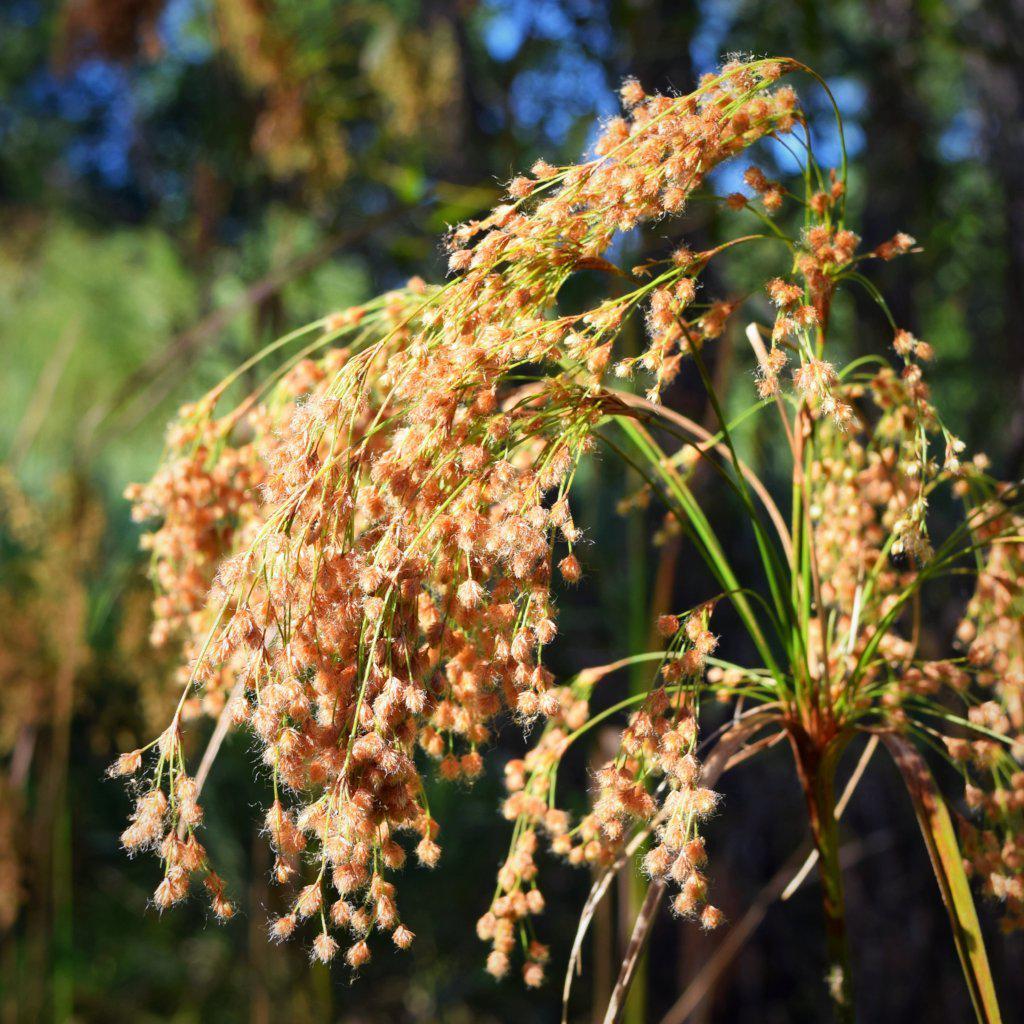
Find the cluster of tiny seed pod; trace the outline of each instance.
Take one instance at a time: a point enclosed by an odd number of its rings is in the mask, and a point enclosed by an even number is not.
[[[235,915],[235,905],[227,898],[225,883],[210,866],[206,851],[196,834],[203,821],[203,809],[199,802],[199,787],[195,779],[186,773],[180,731],[173,723],[155,743],[159,755],[155,785],[138,796],[129,824],[120,837],[123,845],[131,854],[148,850],[156,851],[163,865],[164,874],[153,895],[153,906],[162,911],[184,900],[189,893],[193,878],[200,875],[214,916],[226,921]],[[144,750],[136,750],[121,754],[108,771],[113,777],[133,777],[142,768]]]
[[[595,809],[605,834],[617,835],[630,817],[653,825],[654,841],[642,861],[649,877],[669,879],[680,888],[673,899],[673,910],[681,916],[698,918],[705,928],[714,928],[722,921],[721,911],[707,902],[708,883],[702,871],[707,860],[699,824],[717,808],[718,794],[701,784],[701,765],[697,756],[697,714],[708,658],[717,647],[717,639],[707,628],[713,605],[706,605],[684,616],[664,615],[658,619],[658,630],[669,642],[667,657],[661,669],[662,685],[652,689],[642,708],[633,714],[624,732],[619,757],[600,771],[601,790]],[[659,803],[651,798],[651,790],[665,792]]]
[[[967,655],[960,671],[973,679],[987,699],[968,708],[967,718],[980,731],[945,738],[949,754],[964,773],[967,816],[960,822],[966,868],[981,881],[984,891],[1003,905],[1002,927],[1007,931],[1024,928],[1024,771],[1020,770],[1024,759],[1024,540],[1024,516],[1012,506],[1016,490],[1005,486],[990,487],[987,500],[977,506],[971,521],[977,538],[1004,541],[990,546],[957,635]]]
[[[798,113],[791,89],[769,89],[786,65],[764,61],[729,65],[688,97],[647,96],[628,89],[628,117],[609,122],[591,162],[561,170],[541,162],[510,186],[510,202],[450,235],[452,282],[438,290],[413,280],[406,289],[319,323],[325,355],[296,361],[275,381],[224,417],[214,413],[226,387],[186,411],[170,435],[169,458],[151,484],[130,491],[139,518],[161,520],[150,541],[158,590],[156,640],[182,637],[189,671],[175,724],[193,710],[224,711],[256,734],[277,793],[268,821],[278,880],[296,886],[310,864],[315,876],[272,930],[283,938],[305,919],[321,920],[313,955],[327,960],[337,947],[331,929],[347,927],[356,939],[345,956],[355,967],[367,960],[367,937],[376,927],[407,945],[387,875],[402,865],[401,833],[417,834],[420,862],[437,862],[436,824],[425,804],[416,748],[437,760],[440,776],[452,780],[479,776],[492,719],[506,708],[524,717],[562,717],[561,697],[540,655],[557,634],[551,591],[553,562],[569,584],[582,576],[568,494],[578,460],[589,450],[602,407],[591,399],[608,367],[614,338],[656,283],[578,315],[552,315],[559,288],[579,268],[607,269],[602,256],[617,232],[679,209],[713,166],[768,134],[792,129]],[[154,838],[190,825],[178,745],[172,769],[162,749],[153,779],[124,840],[133,849],[152,845],[178,861],[164,863],[173,903],[188,889],[179,850]],[[551,367],[532,389],[500,385],[505,377],[526,364]],[[727,312],[714,307],[697,318],[703,337],[720,333]],[[668,381],[662,343],[646,362],[659,380]],[[536,978],[543,956],[531,957],[530,978]]]
[[[536,856],[542,837],[552,852],[572,864],[607,870],[622,854],[628,840],[644,829],[654,833],[656,844],[643,860],[650,877],[672,878],[681,888],[672,905],[679,914],[697,918],[709,929],[722,921],[720,910],[706,903],[707,883],[701,871],[706,861],[698,823],[715,810],[717,794],[700,784],[701,767],[697,757],[697,703],[708,658],[718,642],[707,627],[712,608],[708,604],[685,616],[663,615],[656,625],[668,644],[658,680],[620,733],[618,754],[596,771],[593,809],[574,824],[569,814],[556,805],[555,783],[562,760],[576,739],[590,728],[589,699],[597,682],[611,669],[582,673],[572,685],[559,688],[559,710],[549,715],[540,737],[524,756],[505,763],[506,798],[502,814],[515,825],[509,852],[498,874],[496,891],[489,910],[478,922],[478,935],[492,945],[487,968],[499,977],[509,971],[511,955],[517,944],[528,950],[540,950],[533,920],[544,908]],[[528,952],[523,969],[525,978],[540,981],[542,960]]]
[[[566,751],[589,728],[592,676],[560,687],[543,655],[557,637],[556,590],[583,577],[569,492],[608,409],[607,372],[648,374],[650,403],[726,324],[739,301],[698,303],[697,276],[717,253],[677,248],[666,261],[635,268],[639,286],[583,312],[564,313],[557,302],[563,285],[580,270],[622,273],[604,257],[617,233],[680,211],[714,167],[767,136],[788,132],[803,118],[791,89],[776,86],[786,61],[731,62],[687,97],[647,95],[635,80],[623,87],[626,116],[608,122],[590,161],[560,169],[541,161],[509,185],[508,202],[449,233],[449,283],[436,289],[419,282],[314,325],[306,352],[226,416],[215,415],[226,385],[186,412],[171,433],[168,459],[151,484],[131,491],[139,517],[161,521],[149,540],[158,587],[156,640],[181,637],[187,668],[174,725],[152,748],[124,755],[116,773],[135,774],[150,760],[156,765],[123,838],[128,849],[154,848],[165,865],[157,903],[176,903],[202,871],[217,914],[229,917],[231,907],[194,834],[201,821],[197,784],[186,773],[178,723],[195,710],[223,713],[255,735],[275,795],[265,820],[277,881],[290,888],[289,910],[270,924],[275,940],[313,924],[312,957],[325,963],[341,952],[354,969],[368,962],[375,930],[406,949],[414,937],[399,915],[395,878],[412,846],[419,864],[432,868],[440,856],[439,827],[427,804],[423,761],[449,782],[475,779],[499,716],[542,721],[540,741],[506,772],[505,816],[516,824],[494,897],[479,926],[493,975],[507,973],[517,944],[525,948],[524,980],[539,985],[548,953],[532,932],[543,906],[536,861],[541,838],[572,863],[607,867],[637,831],[655,836],[644,863],[650,875],[677,883],[674,909],[713,928],[722,914],[708,903],[701,822],[716,808],[716,794],[702,784],[696,744],[699,697],[716,640],[707,627],[711,606],[658,622],[669,648],[658,679],[628,719],[617,754],[597,771],[594,807],[575,824],[555,803],[556,772]],[[841,225],[843,184],[834,176],[807,200],[807,227],[793,246],[793,270],[766,285],[776,313],[769,348],[759,352],[759,393],[782,402],[782,374],[790,360],[801,441],[813,433],[829,455],[812,464],[808,487],[820,506],[811,526],[823,586],[808,627],[807,671],[832,683],[838,697],[865,652],[878,651],[848,706],[857,714],[881,710],[899,725],[907,695],[960,687],[958,672],[917,664],[914,645],[886,623],[914,574],[931,556],[925,521],[929,493],[939,479],[963,479],[959,444],[937,420],[920,367],[930,347],[902,331],[894,336],[903,371],[881,370],[868,382],[846,382],[824,356],[823,340],[832,292],[857,259],[859,237]],[[969,657],[983,679],[987,637],[998,628],[992,657],[1014,641],[991,615],[994,571],[971,616],[979,632]],[[633,314],[645,317],[650,341],[641,354],[612,363],[615,341]],[[767,215],[779,211],[788,193],[753,167],[744,176]],[[865,595],[865,567],[891,555],[908,557],[907,571],[877,572]],[[864,255],[886,260],[914,247],[901,233]],[[750,677],[714,665],[721,692],[738,692]],[[929,438],[942,434],[948,447],[942,467],[929,457]],[[859,414],[867,393],[878,408],[868,430]],[[849,495],[853,514],[838,516],[835,495]]]

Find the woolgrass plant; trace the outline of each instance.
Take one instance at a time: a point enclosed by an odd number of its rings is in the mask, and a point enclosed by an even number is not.
[[[651,884],[607,1018],[616,1019],[657,900],[665,892],[675,913],[713,929],[723,920],[709,888],[702,823],[716,808],[715,781],[726,768],[786,742],[804,794],[822,887],[830,991],[838,1020],[855,1015],[837,842],[836,763],[859,733],[895,759],[917,811],[979,1020],[1000,1017],[968,880],[1002,904],[1008,929],[1024,922],[1023,523],[1018,489],[992,480],[941,420],[922,374],[932,349],[893,322],[866,269],[916,247],[905,233],[866,247],[845,222],[846,167],[819,168],[796,92],[781,80],[807,68],[790,59],[731,61],[687,96],[649,95],[632,79],[621,88],[626,115],[607,122],[591,160],[563,168],[540,161],[508,185],[508,201],[448,236],[450,279],[438,287],[420,281],[292,332],[180,415],[155,479],[130,491],[138,519],[157,523],[147,536],[156,587],[154,642],[182,644],[182,695],[172,722],[148,747],[123,754],[112,771],[143,779],[123,842],[128,851],[154,850],[164,870],[153,900],[161,910],[183,899],[199,879],[221,919],[234,907],[200,840],[200,789],[211,758],[193,776],[183,754],[182,726],[204,712],[257,737],[272,790],[264,825],[291,908],[268,925],[274,940],[305,934],[315,960],[366,964],[379,934],[403,950],[415,940],[400,913],[396,881],[411,849],[426,868],[438,863],[444,840],[422,782],[428,770],[454,782],[480,776],[496,724],[509,716],[534,727],[530,752],[505,766],[510,849],[477,925],[490,973],[541,985],[547,968],[538,854],[542,849],[597,872],[573,957],[595,902],[640,846]],[[571,506],[578,467],[595,450],[624,460],[668,511],[717,583],[700,606],[656,619],[664,644],[560,680],[545,666],[544,652],[557,641],[557,602],[569,602],[587,561]],[[746,169],[747,192],[720,200],[757,229],[706,252],[681,247],[629,269],[608,259],[621,232],[680,214],[691,198],[710,197],[709,173],[764,138],[782,144],[804,164],[796,185]],[[891,352],[835,367],[829,314],[839,288],[859,287],[877,302]],[[562,758],[601,722],[623,722],[618,751],[594,775],[589,814],[572,817],[556,784]],[[747,409],[729,420],[705,361],[705,349],[733,325],[751,341],[758,368]],[[918,647],[925,584],[967,575],[975,587],[944,659],[923,659]],[[700,283],[706,268],[741,245],[775,252],[779,274],[742,299],[710,302]],[[734,494],[761,569],[741,580],[692,480],[699,468]],[[737,453],[733,434],[751,417],[771,417],[790,463],[791,483],[777,498]],[[660,402],[686,362],[695,365],[719,424],[710,432]],[[756,657],[745,665],[717,658],[714,610],[730,603]],[[591,698],[613,671],[647,664],[649,688],[592,714]],[[946,759],[964,781],[960,841],[922,752]],[[568,314],[558,301],[566,282],[585,269],[614,283],[594,307]],[[959,525],[931,538],[928,506],[943,492],[963,503]],[[231,409],[226,397],[272,352],[287,357]],[[647,326],[644,351],[628,356],[619,338],[634,318]],[[734,708],[721,727],[701,729],[707,699]],[[799,210],[803,229],[792,237],[773,218],[783,206]],[[772,307],[771,323],[743,324]]]

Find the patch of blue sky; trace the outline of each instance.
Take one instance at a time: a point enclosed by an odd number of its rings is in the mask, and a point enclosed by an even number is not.
[[[48,68],[39,68],[26,83],[31,108],[40,116],[55,117],[76,127],[64,150],[64,163],[73,176],[94,178],[104,187],[116,190],[130,186],[134,176],[132,156],[137,120],[159,105],[183,67],[208,60],[213,51],[204,24],[204,0],[169,0],[159,18],[157,29],[164,51],[162,59],[141,74],[132,68],[98,58],[86,59],[67,74],[57,76]],[[17,6],[33,8],[24,1]]]
[[[972,108],[958,110],[940,136],[938,143],[939,156],[945,161],[953,163],[971,159],[977,159],[981,148],[982,119],[979,110]]]
[[[735,0],[698,0],[697,5],[699,12],[698,26],[690,42],[690,56],[695,71],[698,76],[712,71],[722,62],[723,52],[738,6]]]
[[[167,55],[190,64],[202,63],[210,58],[213,52],[213,42],[201,21],[211,15],[203,0],[169,0],[158,18],[157,33]]]
[[[840,135],[831,104],[819,86],[812,84],[802,91],[808,95],[805,104],[811,123],[812,146],[819,164],[826,167],[838,167],[841,157]],[[865,144],[865,135],[861,124],[868,93],[863,83],[852,77],[831,77],[828,83],[840,112],[847,155],[852,158],[861,152]]]
[[[512,60],[530,41],[549,45],[540,50],[535,63],[517,74],[510,88],[509,107],[513,120],[521,127],[537,132],[546,141],[559,144],[581,119],[611,114],[618,107],[605,73],[603,60],[611,51],[613,41],[605,4],[600,0],[487,0],[483,9],[482,38],[490,56],[503,63]]]
[[[509,5],[492,3],[487,6],[492,9],[488,16],[483,29],[483,40],[490,56],[499,62],[506,62],[515,57],[526,39],[528,27],[525,21],[510,10],[500,9]]]
[[[118,189],[127,186],[131,177],[130,153],[134,131],[134,103],[131,88],[131,77],[125,69],[110,62],[93,58],[82,62],[69,74],[58,77],[48,69],[39,69],[27,82],[29,106],[43,116],[56,117],[78,127],[65,152],[65,160],[70,171],[77,176],[97,176],[107,187]]]
[[[510,92],[510,106],[516,122],[526,128],[537,131],[549,142],[560,143],[581,118],[608,115],[617,111],[617,104],[602,67],[596,62],[577,52],[566,52],[558,55],[551,63],[539,68],[525,70],[515,77]]]
[[[581,5],[551,0],[487,0],[485,7],[485,23],[483,38],[491,56],[498,60],[506,61],[515,57],[528,37],[550,40],[565,40],[573,36],[576,26],[573,8]]]

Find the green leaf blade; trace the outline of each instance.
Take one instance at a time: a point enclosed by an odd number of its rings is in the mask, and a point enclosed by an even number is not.
[[[980,924],[952,821],[946,804],[923,757],[909,739],[895,734],[883,734],[882,739],[902,775],[913,804],[945,907],[949,916],[954,940],[977,1019],[982,1024],[1001,1024],[1002,1020]]]

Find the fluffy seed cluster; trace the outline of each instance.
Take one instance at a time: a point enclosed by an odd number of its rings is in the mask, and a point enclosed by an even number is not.
[[[674,912],[687,917],[698,916],[704,928],[714,928],[723,920],[720,910],[707,903],[707,882],[701,871],[707,861],[699,823],[714,811],[719,796],[701,783],[701,767],[697,757],[697,698],[709,656],[717,647],[717,638],[707,629],[711,608],[705,606],[680,620],[667,614],[659,619],[659,631],[670,636],[669,655],[661,671],[664,684],[652,690],[643,708],[632,715],[622,738],[622,754],[599,773],[601,792],[594,808],[603,832],[611,838],[621,838],[629,818],[636,817],[644,823],[653,823],[656,841],[644,858],[644,869],[653,878],[668,877],[681,888],[673,901]],[[662,783],[667,792],[659,807],[649,793]]]
[[[840,393],[855,411],[853,428],[820,432],[819,457],[811,464],[810,485],[823,603],[831,622],[814,622],[818,651],[814,670],[829,680],[833,706],[848,706],[849,715],[872,715],[881,704],[891,728],[922,727],[937,737],[963,776],[965,813],[959,824],[966,868],[1005,909],[1001,924],[1008,931],[1024,926],[1024,704],[1024,528],[1019,489],[991,480],[983,454],[961,462],[964,445],[941,424],[913,359],[931,356],[925,343],[899,331],[895,349],[907,360],[901,376],[887,367],[863,383],[843,384]],[[921,581],[954,560],[950,552],[958,538],[979,559],[974,590],[956,632],[957,653],[942,659],[921,658],[919,607],[906,631],[893,628]],[[924,526],[929,499],[945,485],[972,509],[967,518],[939,552],[933,552]],[[940,440],[943,459],[929,458],[928,436]],[[935,731],[944,718],[944,732]]]
[[[701,767],[696,755],[698,698],[708,658],[718,642],[706,627],[712,608],[707,605],[685,616],[662,615],[656,625],[668,643],[657,680],[629,718],[620,738],[618,753],[595,772],[593,810],[574,823],[569,812],[558,806],[556,787],[559,768],[570,748],[590,726],[590,697],[605,671],[584,672],[570,685],[554,689],[558,704],[549,711],[539,739],[524,756],[505,765],[506,798],[502,814],[514,824],[509,852],[497,875],[497,887],[490,908],[477,924],[478,937],[491,945],[487,969],[498,978],[508,972],[511,954],[518,944],[527,951],[522,973],[527,984],[540,984],[548,950],[536,939],[533,919],[544,910],[536,854],[543,839],[553,854],[573,864],[607,869],[620,856],[628,840],[638,831],[654,834],[657,842],[643,862],[650,877],[671,877],[681,888],[672,905],[678,914],[698,918],[706,928],[716,927],[722,913],[706,903],[707,883],[700,871],[706,860],[698,824],[715,809],[717,794],[700,785]]]
[[[648,96],[634,80],[622,87],[626,115],[606,123],[593,160],[561,169],[542,161],[509,184],[507,203],[451,232],[447,242],[451,281],[439,288],[419,281],[285,338],[305,347],[227,415],[216,412],[238,373],[172,427],[168,459],[151,483],[131,491],[139,518],[158,520],[149,540],[157,588],[155,641],[180,641],[185,653],[181,701],[170,727],[150,747],[123,755],[113,772],[131,776],[156,763],[122,840],[129,849],[155,849],[165,869],[154,899],[161,908],[179,901],[200,874],[218,917],[233,909],[196,836],[202,817],[197,783],[186,771],[180,723],[198,710],[224,714],[257,737],[275,797],[264,818],[278,881],[290,887],[290,907],[269,928],[279,941],[312,924],[312,958],[364,966],[376,931],[404,950],[414,939],[399,912],[394,878],[411,852],[427,868],[440,859],[439,826],[427,803],[423,763],[449,781],[475,779],[499,715],[542,721],[536,745],[507,767],[504,812],[514,831],[490,907],[477,924],[492,975],[504,976],[521,948],[525,984],[541,984],[548,955],[533,926],[545,906],[537,875],[542,842],[572,863],[608,867],[638,833],[654,835],[646,871],[676,884],[675,910],[714,928],[723,915],[708,902],[701,823],[716,807],[716,794],[701,783],[696,721],[705,677],[724,695],[770,701],[782,726],[831,737],[864,721],[902,729],[932,686],[962,696],[967,683],[992,689],[994,708],[971,705],[964,723],[985,725],[964,740],[964,775],[995,766],[993,797],[975,802],[984,815],[970,857],[991,891],[1018,911],[1020,830],[1020,786],[1005,744],[985,747],[991,734],[1020,743],[1020,548],[995,543],[962,632],[966,658],[924,663],[898,624],[917,584],[946,564],[927,539],[928,497],[945,482],[982,501],[965,531],[993,543],[1019,527],[1010,494],[998,491],[937,418],[921,371],[931,349],[902,330],[893,339],[903,369],[845,376],[825,358],[832,293],[863,258],[889,259],[915,246],[904,234],[858,256],[859,237],[843,225],[844,183],[834,174],[806,196],[804,232],[785,246],[791,269],[765,285],[775,321],[758,347],[758,392],[781,409],[794,453],[794,493],[807,495],[808,520],[788,542],[811,553],[809,570],[791,581],[807,629],[789,663],[749,669],[714,661],[709,605],[658,622],[668,647],[656,682],[634,702],[616,754],[596,772],[593,809],[575,822],[556,802],[557,771],[568,748],[606,715],[589,713],[598,670],[559,686],[543,659],[557,635],[556,598],[583,575],[570,496],[577,469],[606,419],[655,405],[684,362],[723,332],[742,300],[699,302],[698,277],[726,246],[696,254],[684,246],[627,274],[605,258],[617,234],[680,211],[717,165],[759,141],[804,124],[793,90],[775,85],[789,63],[765,60],[728,64],[687,97]],[[581,270],[625,278],[634,286],[582,312],[565,313],[557,301],[564,284]],[[790,197],[783,185],[751,167],[744,180],[757,197],[726,200],[740,214],[775,215]],[[615,340],[633,315],[647,324],[648,344],[638,356],[614,360]],[[647,401],[609,389],[614,376],[645,375]],[[707,434],[680,464],[688,474],[722,445]],[[808,682],[819,691],[809,704],[792,695]],[[941,463],[929,455],[938,438],[946,442]],[[675,462],[655,460],[667,477]]]
[[[973,680],[985,699],[968,707],[967,718],[976,729],[945,740],[950,753],[964,773],[966,802],[972,815],[960,822],[967,866],[982,882],[985,891],[1005,905],[1006,913],[1001,923],[1006,930],[1024,928],[1024,772],[1020,771],[1024,758],[1024,519],[1015,495],[1007,487],[994,487],[971,519],[975,537],[992,541],[965,616],[957,631],[966,654],[956,671]]]
[[[183,636],[189,672],[177,718],[161,743],[153,786],[140,799],[124,844],[158,849],[166,870],[155,900],[165,906],[185,894],[190,873],[209,869],[194,833],[199,806],[184,799],[191,783],[181,766],[178,719],[198,707],[216,711],[232,690],[242,695],[227,711],[257,734],[279,798],[266,819],[282,882],[298,876],[303,858],[314,861],[316,875],[271,931],[283,939],[305,918],[319,919],[318,959],[334,956],[333,927],[353,932],[346,959],[357,967],[370,956],[366,938],[373,929],[389,931],[400,948],[412,939],[401,927],[389,874],[405,862],[401,833],[413,832],[419,862],[436,863],[438,826],[426,806],[413,751],[422,747],[448,780],[478,776],[493,717],[506,707],[521,716],[562,716],[561,700],[540,655],[556,634],[551,565],[571,584],[582,575],[567,490],[602,411],[595,395],[625,317],[649,298],[656,310],[666,288],[679,300],[691,292],[693,266],[676,263],[652,283],[581,314],[553,316],[558,290],[579,269],[611,270],[602,255],[617,232],[678,210],[716,164],[770,132],[792,128],[797,113],[792,90],[768,88],[784,69],[777,61],[730,65],[689,97],[631,96],[629,116],[608,123],[591,162],[561,170],[538,162],[531,177],[513,180],[508,204],[453,231],[449,241],[453,282],[439,290],[414,282],[404,291],[321,323],[323,343],[343,344],[325,357],[298,361],[284,376],[223,418],[213,414],[223,388],[184,414],[170,436],[171,457],[149,485],[130,491],[138,517],[161,520],[149,540],[158,588],[156,641]],[[645,362],[660,383],[667,381],[682,335],[660,315],[663,328]],[[500,386],[517,368],[540,364],[550,372],[530,387]],[[700,315],[702,337],[720,332],[722,312]],[[544,956],[530,956],[526,980],[536,982]],[[526,862],[531,841],[521,837],[515,856]],[[509,892],[510,914],[522,916],[524,905]],[[117,771],[137,768],[134,754]]]

